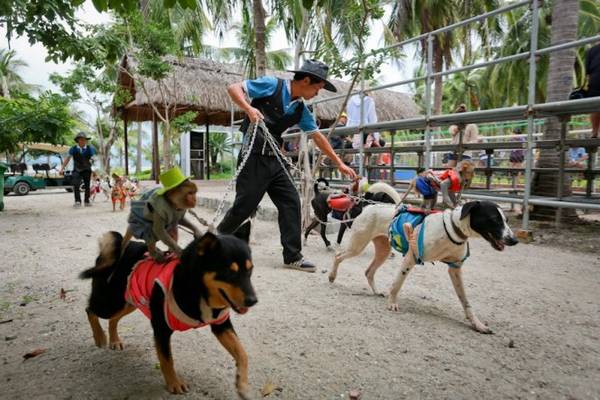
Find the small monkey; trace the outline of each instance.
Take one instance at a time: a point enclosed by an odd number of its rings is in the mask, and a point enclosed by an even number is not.
[[[161,262],[165,260],[165,254],[157,248],[156,244],[159,240],[166,244],[171,251],[178,256],[181,256],[182,248],[177,244],[178,236],[177,232],[179,224],[194,231],[194,236],[198,237],[202,234],[198,228],[185,218],[186,211],[192,209],[196,206],[196,201],[197,188],[195,184],[183,175],[183,173],[176,167],[161,174],[160,178],[163,188],[158,188],[142,194],[140,200],[132,201],[131,211],[128,220],[128,227],[123,240],[122,249],[124,250],[127,244],[132,237],[146,241],[150,255],[157,261]]]
[[[463,160],[454,168],[441,171],[428,170],[423,172],[416,177],[412,179],[407,190],[401,199],[402,203],[413,189],[424,197],[421,206],[422,207],[429,210],[433,209],[437,201],[438,193],[441,189],[444,204],[452,208],[458,206],[458,200],[457,196],[464,188],[469,187],[473,177],[475,166],[470,160]]]

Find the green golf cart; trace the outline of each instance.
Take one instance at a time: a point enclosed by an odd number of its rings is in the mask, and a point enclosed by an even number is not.
[[[61,165],[62,163],[62,155],[68,152],[69,146],[45,144],[46,143],[36,143],[23,146],[23,154],[19,162],[9,164],[9,171],[4,173],[4,195],[11,193],[21,196],[27,195],[31,191],[53,188],[63,188],[69,191],[73,191],[73,178],[70,172],[66,171],[64,175],[59,175],[56,168],[59,164],[50,165],[50,163],[37,163],[29,164],[25,162],[28,154],[50,154],[58,157]]]

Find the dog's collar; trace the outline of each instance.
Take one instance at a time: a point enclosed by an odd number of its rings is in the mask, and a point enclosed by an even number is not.
[[[458,245],[462,245],[466,242],[468,238],[458,227],[455,223],[452,218],[452,212],[448,215],[450,215],[450,220],[452,228],[456,235],[460,238],[461,242],[456,241],[450,234],[447,227],[446,222],[445,213],[442,217],[443,226],[446,234],[448,238],[453,244]]]

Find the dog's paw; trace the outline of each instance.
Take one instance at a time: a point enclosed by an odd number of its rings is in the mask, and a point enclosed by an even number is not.
[[[118,350],[120,351],[124,349],[124,346],[121,340],[110,341],[110,349],[113,350]]]
[[[387,307],[389,311],[397,312],[400,311],[400,308],[398,304],[396,303],[388,303],[388,307]]]
[[[94,335],[94,341],[96,346],[100,348],[106,348],[107,346],[107,340],[106,336],[103,331],[102,334]]]
[[[250,400],[253,398],[250,394],[250,392],[247,388],[241,389],[239,387],[237,392],[240,399],[245,400]]]
[[[331,246],[331,245],[327,245],[326,248],[327,251],[332,252],[336,250]]]
[[[476,331],[482,334],[493,334],[493,331],[487,326],[485,325],[480,322],[477,324],[472,323],[472,328]]]
[[[170,393],[175,394],[183,394],[189,391],[189,387],[184,381],[179,378],[175,378],[172,382],[167,382],[167,388]]]
[[[330,283],[334,283],[335,279],[336,279],[336,275],[335,274],[331,274],[331,272],[328,277],[328,279]]]

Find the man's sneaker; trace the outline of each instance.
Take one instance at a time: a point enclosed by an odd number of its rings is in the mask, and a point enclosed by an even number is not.
[[[81,207],[81,202],[75,202],[74,205],[75,208]]]
[[[316,271],[316,267],[312,262],[308,261],[303,258],[302,258],[298,260],[290,263],[285,264],[286,269],[287,268],[299,270],[301,271],[314,273]]]
[[[86,207],[90,207],[93,205],[89,202],[85,202],[84,205]]]

